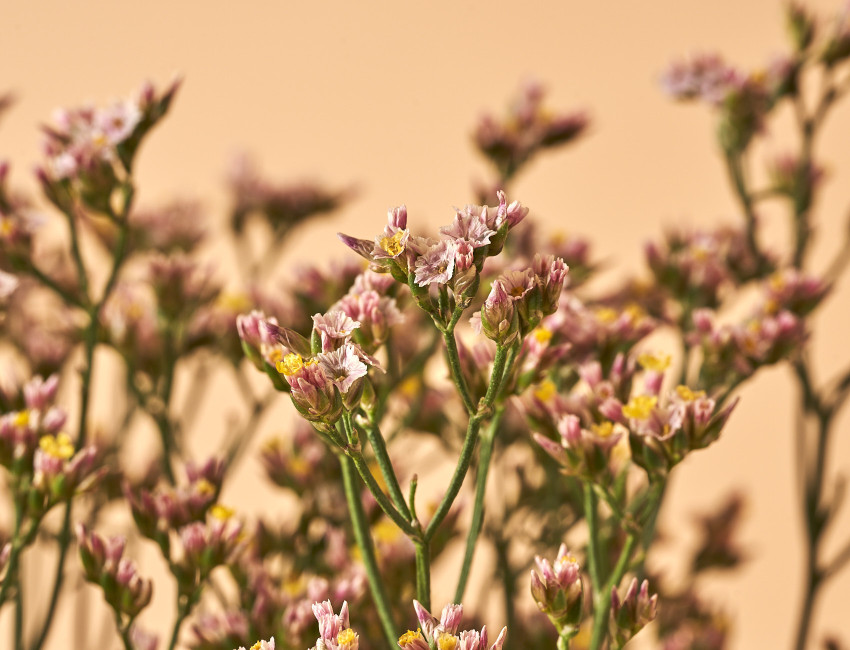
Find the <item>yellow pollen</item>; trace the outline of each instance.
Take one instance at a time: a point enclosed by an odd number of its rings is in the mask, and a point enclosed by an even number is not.
[[[233,292],[223,292],[219,297],[216,302],[221,307],[229,311],[239,313],[250,310],[253,306],[253,304],[245,294]]]
[[[406,231],[400,230],[390,237],[383,237],[380,242],[380,245],[383,250],[393,257],[395,257],[404,251],[405,247],[402,240]]]
[[[310,466],[308,462],[301,457],[294,456],[288,459],[287,467],[292,474],[298,477],[305,477],[309,474]]]
[[[532,333],[535,339],[538,343],[543,344],[547,343],[552,339],[553,333],[549,330],[543,327],[537,327]]]
[[[613,422],[603,422],[603,423],[591,425],[591,431],[598,436],[604,438],[610,437],[613,431]]]
[[[458,638],[453,635],[444,635],[439,638],[437,642],[438,650],[455,650],[458,642]]]
[[[12,420],[14,426],[23,428],[28,426],[30,421],[30,415],[28,410],[26,410],[17,412]]]
[[[779,310],[780,305],[777,300],[772,299],[768,299],[765,303],[764,307],[764,311],[768,314],[776,314]]]
[[[13,233],[14,229],[14,225],[10,219],[2,219],[0,222],[0,235],[7,237]]]
[[[519,297],[525,292],[526,288],[522,286],[516,286],[511,289],[510,294],[511,296],[515,297]]]
[[[631,303],[625,308],[625,312],[630,318],[632,322],[640,321],[645,317],[646,313],[639,305],[635,303]]]
[[[424,640],[421,634],[419,628],[415,631],[409,630],[402,635],[398,640],[398,645],[403,648],[409,645],[413,644],[414,641],[419,640]]]
[[[400,386],[400,390],[403,396],[411,398],[415,397],[419,392],[421,385],[421,381],[418,376],[414,375],[405,380]]]
[[[556,395],[557,389],[553,381],[547,379],[540,383],[538,387],[534,392],[534,397],[543,402],[548,402]]]
[[[50,435],[46,435],[40,438],[39,443],[40,449],[53,458],[66,460],[72,457],[74,453],[74,447],[68,435],[63,432],[56,436]]]
[[[299,575],[299,577],[289,579],[283,582],[282,587],[283,591],[291,596],[298,596],[304,590],[305,584],[305,580],[303,576]]]
[[[216,488],[211,482],[204,478],[201,479],[195,483],[195,491],[199,494],[205,496],[209,496],[215,494]]]
[[[341,630],[337,636],[337,643],[342,646],[347,646],[353,644],[357,639],[357,635],[351,628],[347,629]]]
[[[577,558],[571,554],[568,554],[564,556],[557,559],[556,561],[559,566],[561,565],[573,563],[577,563]]]
[[[627,405],[623,407],[622,412],[627,417],[642,420],[647,419],[656,405],[658,400],[656,396],[641,395],[632,398]]]
[[[694,391],[687,386],[683,385],[676,386],[676,392],[681,399],[689,402],[705,396],[705,391]]]
[[[305,365],[301,356],[295,353],[291,353],[286,355],[283,359],[277,362],[276,367],[277,371],[282,374],[288,376],[295,374],[301,370]]]
[[[670,366],[672,356],[661,353],[658,354],[644,353],[638,356],[638,363],[646,370],[657,372],[662,372]]]
[[[375,524],[373,528],[373,536],[378,542],[391,543],[397,541],[400,537],[400,529],[393,523],[384,519]]]
[[[262,641],[258,641],[253,645],[251,646],[250,650],[261,650],[262,646]]]
[[[773,290],[777,292],[782,291],[786,287],[786,283],[783,272],[776,272],[770,276],[768,281],[769,287]]]
[[[618,317],[618,312],[612,308],[606,307],[600,307],[595,310],[595,316],[600,322],[604,324],[608,324],[612,323],[616,321]]]
[[[234,509],[228,507],[221,504],[216,504],[210,509],[210,513],[212,517],[221,521],[226,521],[233,517],[235,513]]]

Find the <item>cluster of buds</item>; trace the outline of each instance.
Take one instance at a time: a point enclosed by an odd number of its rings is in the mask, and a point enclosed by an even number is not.
[[[718,55],[699,55],[690,60],[672,64],[662,77],[662,86],[669,95],[680,100],[700,100],[716,108],[719,112],[718,138],[723,149],[729,154],[736,154],[744,150],[755,135],[762,130],[765,117],[779,97],[791,91],[796,85],[797,66],[793,63],[770,65],[765,72],[747,74],[729,65]]]
[[[573,294],[567,294],[560,301],[558,311],[543,322],[544,327],[555,334],[559,339],[570,344],[568,360],[581,363],[593,360],[599,361],[603,371],[607,373],[612,367],[614,361],[627,352],[639,341],[655,329],[659,325],[638,303],[630,303],[616,309],[603,304],[588,305]]]
[[[232,510],[222,505],[216,505],[209,509],[205,522],[197,521],[188,524],[178,530],[183,552],[182,561],[178,562],[176,571],[178,580],[181,586],[194,584],[194,575],[199,574],[202,580],[216,567],[232,561],[243,550],[245,538],[242,534],[242,524],[236,519]]]
[[[442,236],[439,240],[413,235],[407,227],[407,212],[404,206],[388,211],[388,224],[374,242],[339,234],[340,240],[370,262],[374,270],[391,274],[399,282],[409,286],[418,305],[435,317],[447,322],[454,310],[455,305],[438,306],[430,295],[429,287],[451,288],[455,300],[463,307],[468,305],[477,289],[481,270],[485,259],[500,253],[509,231],[525,217],[528,210],[516,201],[508,204],[503,192],[498,192],[499,206],[495,208],[485,206],[469,205],[457,210],[453,223],[440,229]]]
[[[269,439],[262,447],[260,457],[269,478],[277,485],[292,489],[300,495],[316,488],[317,477],[331,475],[334,479],[339,470],[338,466],[324,444],[313,434],[311,427],[302,420],[296,423],[293,435],[289,438],[277,437]]]
[[[228,174],[228,179],[233,199],[233,206],[231,212],[231,225],[236,233],[242,233],[250,217],[261,216],[271,229],[275,240],[279,241],[291,228],[313,216],[332,212],[339,208],[350,197],[351,191],[330,191],[318,185],[306,182],[289,185],[274,184],[262,177],[255,163],[246,155],[239,155],[232,160]]]
[[[620,648],[624,645],[656,616],[657,594],[649,595],[649,584],[647,580],[643,581],[638,589],[638,579],[634,577],[624,596],[620,596],[616,587],[612,587],[611,600],[611,610],[609,626],[609,631],[615,647]]]
[[[190,523],[202,521],[218,497],[225,469],[224,462],[216,458],[212,458],[200,465],[188,462],[185,468],[188,483],[175,487],[163,484],[153,489],[142,488],[134,491],[129,485],[125,485],[125,496],[129,502],[136,525],[144,536],[161,542],[169,532],[185,526]]]
[[[213,270],[211,266],[200,266],[196,260],[183,255],[170,256],[158,255],[150,259],[148,266],[148,277],[156,297],[159,312],[170,322],[175,322],[181,319],[188,319],[201,307],[210,303],[219,295],[221,288],[213,277]]]
[[[717,324],[713,311],[706,309],[696,310],[693,315],[695,330],[689,336],[689,343],[701,347],[703,361],[700,371],[700,378],[706,385],[723,386],[733,386],[754,373],[760,367],[772,364],[789,356],[803,344],[807,336],[804,319],[789,311],[781,308],[771,313],[762,309],[743,323]]]
[[[556,147],[574,140],[586,130],[589,121],[585,112],[581,111],[554,115],[542,106],[546,90],[538,83],[532,81],[525,84],[511,106],[505,119],[500,120],[489,114],[481,118],[473,136],[475,144],[484,156],[496,167],[503,181],[511,177],[540,150]]]
[[[77,451],[67,433],[60,432],[55,435],[47,434],[39,438],[39,448],[34,452],[32,486],[33,490],[30,494],[30,509],[36,511],[47,511],[53,504],[69,499],[75,494],[90,489],[103,475],[107,471],[105,467],[97,470],[96,463],[99,454],[94,446],[89,446]]]
[[[392,277],[376,273],[368,269],[356,277],[349,292],[333,305],[329,311],[338,311],[360,324],[353,337],[366,351],[373,352],[386,342],[391,327],[404,322],[404,317],[399,310],[396,299],[387,293],[396,287]]]
[[[484,335],[501,346],[510,345],[518,335],[524,336],[536,328],[544,317],[551,315],[557,310],[568,268],[562,259],[549,255],[538,255],[534,257],[531,267],[521,271],[508,271],[499,276],[493,283],[489,294],[480,312],[473,317],[473,324],[476,328],[480,320],[480,328]]]
[[[0,463],[14,474],[18,474],[29,471],[33,466],[33,459],[40,439],[45,436],[59,434],[68,416],[64,410],[53,405],[58,387],[59,379],[58,375],[51,375],[46,381],[40,376],[33,377],[23,388],[23,409],[6,413],[0,416]]]
[[[553,564],[538,555],[535,559],[539,572],[531,570],[531,593],[540,611],[547,615],[561,636],[574,636],[578,631],[582,616],[583,593],[579,565],[576,558],[568,552],[566,544],[562,544]]]
[[[450,648],[456,650],[487,650],[488,638],[486,627],[482,627],[481,631],[473,630],[466,630],[458,632],[463,610],[463,606],[459,604],[449,604],[443,610],[439,620],[432,616],[417,600],[413,602],[420,628],[415,631],[408,631],[398,639],[398,646],[404,650],[428,650],[432,648]],[[490,646],[489,650],[502,650],[507,634],[507,628],[503,628],[494,643]]]
[[[720,303],[722,289],[742,284],[757,277],[761,277],[773,267],[772,263],[763,264],[755,257],[746,240],[746,235],[742,228],[724,227],[708,231],[669,231],[663,243],[650,242],[645,247],[645,256],[656,283],[668,291],[676,300],[692,309],[702,307],[715,307]]]
[[[600,411],[613,422],[626,427],[629,432],[629,441],[633,460],[650,474],[665,473],[682,460],[688,452],[706,447],[717,439],[736,404],[737,400],[724,407],[718,405],[702,391],[694,391],[686,386],[680,385],[670,392],[665,402],[660,401],[658,393],[651,392],[635,395],[625,405],[614,396],[602,404]],[[659,383],[650,381],[650,388],[659,388]]]
[[[556,426],[560,435],[560,444],[543,435],[535,433],[534,440],[561,465],[565,473],[603,484],[608,483],[611,477],[610,471],[612,450],[623,436],[626,430],[608,421],[590,425],[590,429],[582,428],[579,416],[568,414],[561,417]]]
[[[353,410],[360,402],[366,383],[369,366],[381,369],[379,363],[351,338],[361,325],[341,310],[333,309],[327,313],[313,315],[313,329],[310,342],[295,331],[281,327],[272,319],[263,319],[262,315],[256,312],[239,319],[238,326],[243,345],[250,358],[271,376],[277,387],[289,390],[294,406],[307,421],[331,426],[339,419],[344,409]],[[287,383],[280,381],[281,374]]]
[[[55,117],[56,126],[45,129],[44,153],[47,159],[44,168],[38,170],[39,177],[48,198],[60,207],[68,205],[68,193],[74,190],[88,207],[108,215],[112,215],[112,194],[130,171],[136,151],[143,137],[166,113],[180,82],[175,82],[159,97],[151,85],[145,85],[133,99],[117,102],[104,108],[89,107],[58,111]]]
[[[319,637],[311,650],[359,650],[359,635],[350,628],[348,602],[344,602],[338,615],[334,613],[330,599],[320,603],[313,604],[312,609],[319,625]]]
[[[789,267],[778,271],[771,275],[762,286],[763,297],[762,310],[768,314],[776,314],[782,311],[787,311],[799,317],[805,316],[812,312],[827,294],[831,288],[820,279],[803,273],[793,267]]]
[[[100,586],[107,602],[116,612],[132,620],[149,604],[152,594],[152,581],[144,579],[138,574],[135,563],[123,555],[126,543],[125,539],[119,536],[105,539],[93,532],[89,532],[83,524],[79,524],[76,529],[80,555],[86,580]]]

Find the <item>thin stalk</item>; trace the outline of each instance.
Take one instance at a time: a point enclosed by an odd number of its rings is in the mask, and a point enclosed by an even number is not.
[[[410,522],[396,508],[392,502],[386,495],[377,482],[362,454],[360,451],[348,449],[345,454],[350,458],[358,472],[383,512],[407,535],[411,537],[415,536],[416,532]]]
[[[415,540],[416,588],[417,599],[426,609],[430,610],[431,606],[430,599],[430,542],[426,540]],[[456,598],[455,603],[462,602]]]
[[[75,447],[78,451],[85,445],[87,438],[87,424],[94,366],[94,353],[97,342],[98,319],[101,309],[108,299],[120,269],[125,261],[128,225],[127,219],[132,203],[133,193],[132,186],[129,181],[125,188],[124,202],[118,219],[120,228],[119,240],[106,286],[99,300],[94,305],[89,290],[88,277],[81,256],[76,225],[73,214],[66,214],[71,235],[71,249],[77,271],[79,285],[83,301],[87,306],[88,323],[83,336],[84,348],[84,363],[82,371],[80,395],[80,413],[78,421],[78,435]],[[59,596],[64,580],[64,568],[71,537],[70,530],[73,500],[66,504],[61,530],[57,538],[59,546],[59,556],[46,615],[37,638],[30,647],[30,650],[41,650],[49,632],[56,610]]]
[[[379,429],[377,423],[371,422],[365,429],[366,434],[385,482],[389,489],[390,496],[396,508],[409,520],[411,513],[406,503],[390,458],[388,452],[385,439]]]
[[[464,377],[461,369],[457,344],[453,330],[446,330],[443,334],[446,347],[448,361],[451,374],[453,381],[460,395],[467,412],[471,415],[476,413],[476,407],[471,397]]]
[[[593,626],[589,650],[600,650],[607,636],[608,622],[611,603],[611,591],[620,583],[630,564],[632,554],[637,544],[638,539],[637,535],[629,534],[626,539],[617,562],[604,587],[599,591],[594,593],[593,604]]]
[[[395,648],[398,637],[376,559],[370,531],[361,503],[359,486],[354,470],[352,459],[343,455],[338,455],[342,471],[344,488],[355,539],[365,566],[367,577],[372,595],[382,627],[390,648]]]
[[[469,468],[479,434],[481,423],[486,419],[496,397],[501,383],[501,379],[506,370],[506,365],[508,350],[500,346],[497,350],[489,385],[480,407],[470,418],[460,456],[446,493],[443,497],[425,531],[425,539],[430,540],[438,527],[448,513],[461,487]],[[454,341],[453,334],[450,339]]]
[[[471,524],[467,537],[465,551],[454,599],[454,603],[461,603],[464,595],[478,538],[482,529],[484,517],[484,505],[488,475],[496,433],[498,429],[504,412],[504,408],[499,408],[482,438],[476,481],[476,487]]]
[[[583,483],[583,496],[584,514],[588,527],[588,540],[587,553],[588,569],[595,598],[601,589],[601,578],[599,565],[600,559],[600,550],[598,546],[599,536],[598,507],[598,499],[596,494],[591,485],[587,483]]]

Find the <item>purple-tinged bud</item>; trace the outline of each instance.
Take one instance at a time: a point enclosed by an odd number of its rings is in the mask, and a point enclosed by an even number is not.
[[[402,230],[407,229],[407,212],[405,204],[388,210],[388,225],[392,228]]]
[[[343,404],[340,392],[333,382],[325,372],[317,360],[309,359],[305,362],[300,355],[293,353],[285,356],[278,364],[278,370],[290,385],[292,401],[299,413],[306,419],[312,422],[322,422],[326,424],[334,424],[342,414]],[[342,377],[340,381],[344,383],[346,377]]]
[[[442,629],[450,634],[455,634],[460,624],[461,618],[462,618],[463,608],[462,604],[447,604],[444,608],[441,614],[440,625]]]
[[[569,414],[562,417],[558,423],[558,430],[562,438],[564,446],[575,446],[581,440],[581,432],[580,419],[575,415]]]
[[[694,310],[692,317],[694,326],[699,333],[708,334],[712,332],[714,328],[714,312],[709,309],[702,308]]]
[[[814,16],[803,6],[795,2],[787,4],[786,11],[786,24],[789,36],[796,52],[803,53],[813,42],[816,30],[816,24]]]
[[[371,262],[373,259],[372,252],[375,246],[373,241],[361,239],[349,236],[342,233],[337,233],[337,236],[343,244],[344,244],[356,253]]]
[[[559,300],[567,274],[569,270],[563,259],[548,255],[542,255],[537,253],[532,262],[532,269],[541,290],[542,306],[541,308],[544,316],[552,314],[557,311]]]
[[[494,341],[499,345],[506,346],[513,342],[519,331],[519,325],[518,314],[514,306],[514,302],[505,287],[501,280],[495,280],[492,285],[491,290],[481,310],[481,323],[482,331],[486,337]]]
[[[355,329],[360,328],[360,322],[353,319],[342,310],[332,310],[324,314],[314,314],[312,318],[314,326],[314,332],[318,332],[321,338],[322,352],[330,352],[339,348],[347,343],[351,338]]]
[[[621,647],[656,617],[657,594],[650,596],[648,581],[645,579],[638,590],[637,578],[633,578],[625,595],[621,600],[616,587],[612,587],[611,602],[611,615],[609,623],[609,631],[617,647]]]
[[[59,376],[55,374],[45,380],[40,376],[33,377],[23,388],[25,402],[28,408],[43,411],[51,404],[55,398],[59,382]]]
[[[553,565],[548,560],[537,556],[535,560],[539,573],[531,570],[531,584],[532,594],[539,609],[549,617],[560,635],[573,636],[577,634],[581,620],[583,596],[579,565],[575,557],[568,552],[566,545],[562,544]]]

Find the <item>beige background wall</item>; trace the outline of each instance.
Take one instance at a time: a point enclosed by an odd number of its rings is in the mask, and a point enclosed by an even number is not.
[[[470,200],[470,180],[487,172],[470,147],[469,132],[482,109],[500,111],[523,77],[531,74],[549,86],[553,108],[588,107],[594,120],[591,135],[567,152],[540,159],[519,181],[514,194],[554,228],[585,233],[599,255],[625,271],[639,269],[642,242],[670,223],[706,224],[737,215],[711,136],[712,121],[704,109],[672,105],[658,90],[657,78],[670,57],[717,48],[744,66],[760,65],[784,48],[781,2],[740,0],[617,2],[295,2],[149,1],[6,2],[0,9],[0,89],[11,89],[20,101],[0,125],[0,155],[14,161],[13,182],[30,187],[29,168],[38,158],[37,125],[48,120],[54,107],[127,95],[146,77],[163,86],[177,72],[186,80],[172,113],[143,149],[138,172],[142,203],[177,194],[202,197],[220,215],[224,196],[221,186],[227,155],[241,147],[257,154],[265,169],[282,178],[314,177],[336,185],[357,184],[360,198],[337,217],[298,234],[285,262],[344,254],[331,236],[339,228],[365,236],[380,228],[387,207],[406,202],[413,221],[432,228],[452,217],[451,207]],[[792,389],[786,369],[776,369],[746,388],[738,411],[720,443],[686,462],[676,478],[662,524],[673,534],[685,534],[692,510],[708,508],[734,487],[745,490],[751,499],[742,538],[752,557],[742,571],[709,586],[736,613],[735,649],[786,647],[794,622],[802,576],[797,508],[792,501]],[[837,250],[841,220],[850,199],[850,106],[844,105],[831,121],[820,149],[832,172],[820,211],[822,228],[813,259],[819,268]],[[846,335],[850,292],[845,281],[817,321],[815,356],[819,378],[831,377],[850,356]],[[842,630],[849,640],[850,571],[824,592],[815,630]],[[842,440],[832,448],[830,468],[850,469],[850,423],[844,414]],[[767,215],[768,238],[781,243],[785,232],[782,214]],[[850,517],[845,512],[828,549],[850,534]],[[757,163],[784,149],[776,143],[754,158]],[[781,123],[775,133],[778,141],[788,141]],[[821,10],[837,9],[837,3],[819,1]],[[66,647],[55,634],[51,648]]]

